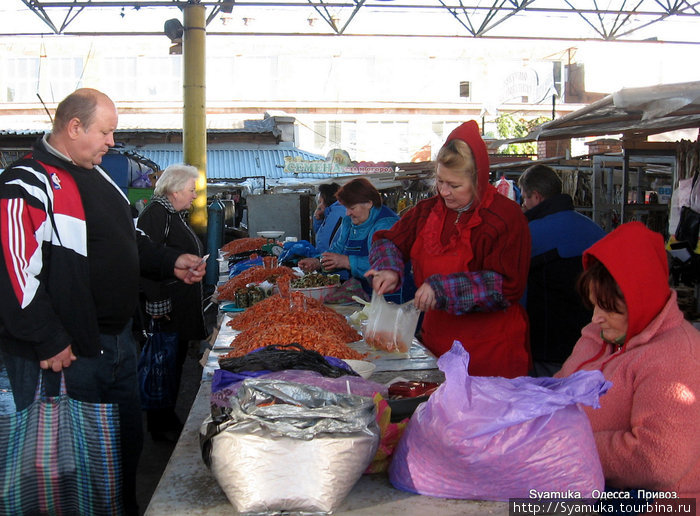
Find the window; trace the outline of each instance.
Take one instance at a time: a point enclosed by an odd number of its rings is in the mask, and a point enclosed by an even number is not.
[[[362,139],[361,144],[359,144],[361,159],[372,161],[409,161],[411,153],[409,150],[409,125],[408,121],[373,121],[367,123],[362,133]]]
[[[459,96],[468,100],[471,98],[471,85],[470,81],[461,81],[459,84]]]
[[[40,92],[44,101],[47,102],[53,101],[57,102],[61,100],[78,88],[82,86],[83,59],[79,57],[68,57],[66,58],[53,58],[40,61],[39,75],[40,81]]]
[[[434,137],[434,141],[440,142],[444,142],[444,141],[452,130],[454,130],[461,123],[450,121],[451,122],[439,121],[432,121],[432,130]]]
[[[351,159],[356,160],[355,155],[357,151],[357,130],[355,121],[339,121],[314,121],[314,151],[323,154],[327,154],[329,150],[339,148],[347,151],[350,155]]]
[[[167,56],[159,57],[112,57],[101,60],[101,82],[114,100],[143,100],[176,101],[182,99],[182,56]]]

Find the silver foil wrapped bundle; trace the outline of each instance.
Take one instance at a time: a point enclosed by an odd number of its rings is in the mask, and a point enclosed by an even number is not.
[[[235,396],[230,397],[230,407],[218,411],[215,417],[209,416],[200,428],[200,443],[204,460],[229,500],[240,514],[271,514],[283,511],[320,514],[332,512],[345,498],[372,460],[377,450],[380,434],[376,421],[374,403],[370,398],[347,394],[337,394],[312,386],[277,380],[249,379],[242,382]]]

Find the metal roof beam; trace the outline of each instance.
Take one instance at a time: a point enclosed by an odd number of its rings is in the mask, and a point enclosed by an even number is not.
[[[311,5],[321,18],[328,23],[331,28],[337,35],[338,29],[334,20],[332,16],[328,10],[328,6],[321,0],[321,3],[316,3],[309,0],[309,5]]]
[[[356,2],[356,6],[355,8],[341,29],[339,33],[339,34],[343,34],[345,30],[348,26],[349,24],[358,12],[360,8],[364,5],[366,0],[360,0]]]
[[[59,28],[59,33],[63,32],[72,21],[84,10],[86,6],[82,6],[78,8],[77,12],[73,13],[73,9],[77,6],[71,6],[66,14],[66,15],[60,29]]]
[[[54,24],[38,0],[22,0],[22,2],[44,22],[54,33],[58,34],[59,31]]]
[[[447,10],[466,30],[470,37],[491,37],[493,29],[516,15],[541,14],[558,14],[573,15],[582,20],[603,41],[619,40],[655,23],[659,23],[671,17],[700,17],[699,0],[616,0],[617,10],[614,4],[603,4],[598,0],[594,0],[593,8],[577,8],[575,4],[578,0],[561,0],[562,8],[548,2],[548,7],[537,7],[537,0],[490,0],[490,5],[468,5],[470,0],[427,0],[435,2],[430,4],[417,0],[413,3],[409,0],[399,4],[394,1],[378,0],[251,0],[239,2],[232,0],[21,0],[33,12],[56,34],[67,34],[67,28],[85,8],[130,8],[183,7],[192,3],[211,8],[206,21],[207,26],[222,10],[222,4],[230,8],[234,5],[240,8],[312,7],[329,26],[334,35],[357,35],[347,29],[363,6],[378,11],[405,10]],[[588,39],[586,30],[578,37],[548,37],[542,34],[538,38],[521,35],[513,31],[505,36],[494,37],[517,39],[537,39],[576,40]],[[68,10],[62,23],[58,29],[48,14],[53,7]],[[97,30],[93,32],[73,31],[73,35],[84,34],[125,35],[129,34]],[[342,25],[337,13],[350,14]],[[273,35],[277,33],[256,32],[252,33],[244,32],[240,34]],[[700,43],[696,41],[672,41],[672,43]],[[382,33],[373,35],[398,35]],[[291,31],[289,35],[301,34]],[[323,35],[305,33],[302,35]],[[634,7],[628,7],[634,1]]]

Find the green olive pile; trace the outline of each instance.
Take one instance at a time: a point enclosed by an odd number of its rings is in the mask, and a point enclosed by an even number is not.
[[[340,283],[340,276],[337,274],[320,274],[315,272],[313,273],[307,274],[300,278],[293,279],[291,282],[291,288],[310,288],[336,285]]]

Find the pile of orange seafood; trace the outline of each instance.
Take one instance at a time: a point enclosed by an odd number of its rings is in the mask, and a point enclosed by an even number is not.
[[[255,266],[246,270],[230,279],[224,284],[217,288],[218,296],[218,300],[225,300],[234,301],[236,290],[243,288],[252,283],[260,283],[267,280],[271,283],[278,283],[281,278],[287,278],[290,280],[296,276],[290,267],[281,266],[271,269],[266,268],[262,266]]]
[[[234,255],[240,253],[261,249],[268,241],[266,238],[259,238],[247,237],[234,240],[227,243],[220,248],[220,251],[229,255]]]
[[[230,358],[242,356],[254,350],[268,345],[298,343],[307,349],[313,350],[325,356],[332,356],[342,359],[361,359],[365,357],[346,344],[358,340],[362,337],[348,324],[344,317],[316,300],[298,292],[289,292],[287,280],[280,287],[281,292],[255,304],[244,312],[233,317],[227,324],[240,332],[231,343],[232,350],[221,358]]]

